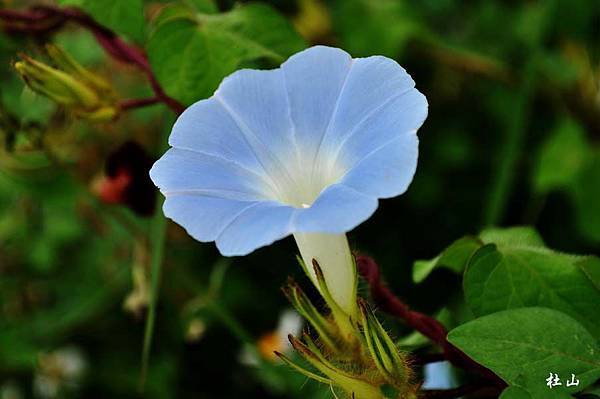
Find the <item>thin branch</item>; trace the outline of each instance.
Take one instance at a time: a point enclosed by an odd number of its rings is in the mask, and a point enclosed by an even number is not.
[[[160,98],[156,97],[148,97],[150,98],[129,99],[123,100],[119,102],[119,108],[124,111],[127,110],[139,108],[156,104],[162,102]]]
[[[147,318],[145,326],[141,360],[140,391],[144,391],[146,381],[148,373],[149,362],[154,332],[154,326],[156,318],[156,309],[158,301],[158,296],[162,271],[163,261],[166,239],[166,234],[167,222],[161,211],[162,201],[158,199],[155,214],[153,219],[150,233],[151,255],[151,268],[150,272],[151,280],[151,292]]]
[[[3,27],[7,32],[37,34],[43,33],[60,27],[66,22],[73,22],[90,31],[109,56],[121,62],[136,66],[145,74],[157,98],[178,115],[185,109],[184,105],[166,94],[156,78],[146,56],[142,50],[135,46],[128,44],[111,30],[95,21],[92,17],[75,8],[66,7],[62,8],[49,6],[36,6],[24,11],[8,10],[0,10],[0,18],[3,22]]]
[[[446,340],[447,330],[439,321],[425,314],[412,310],[396,296],[391,291],[382,281],[378,265],[372,258],[365,256],[357,255],[356,260],[359,272],[364,279],[368,282],[372,298],[380,309],[385,312],[403,319],[407,324],[428,338],[443,349],[444,358],[456,366],[476,373],[493,383],[500,386],[505,386],[504,382],[488,369],[475,362],[460,350]]]
[[[40,11],[33,10],[29,12],[25,12],[16,10],[6,9],[0,9],[0,18],[6,22],[15,22],[34,23],[42,21],[46,19],[51,16],[47,11],[39,10]]]
[[[58,29],[62,27],[66,21],[63,17],[52,14],[45,11],[25,12],[8,9],[0,9],[0,19],[3,23],[2,26],[3,30],[10,34],[26,33],[32,35],[43,35],[47,33]]]

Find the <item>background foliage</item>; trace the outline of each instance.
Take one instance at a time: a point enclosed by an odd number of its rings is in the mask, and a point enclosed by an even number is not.
[[[408,192],[401,197],[382,201],[377,214],[349,235],[353,248],[376,258],[391,289],[416,310],[437,315],[451,332],[448,340],[511,384],[502,398],[571,397],[575,389],[549,390],[544,381],[549,373],[578,374],[581,391],[600,377],[600,262],[596,256],[600,243],[600,3],[594,0],[562,1],[478,1],[314,0],[247,2],[199,0],[61,0],[48,6],[76,6],[131,44],[144,49],[155,77],[167,95],[185,105],[210,96],[222,78],[241,67],[271,68],[313,42],[342,47],[355,57],[382,54],[400,61],[429,100],[429,117],[420,131],[420,167]],[[5,399],[16,389],[32,398],[44,355],[62,347],[76,347],[88,362],[85,377],[57,397],[106,398],[288,398],[329,397],[329,392],[267,359],[261,368],[240,363],[241,350],[276,327],[278,313],[288,306],[279,288],[290,274],[309,286],[295,263],[295,245],[290,238],[243,258],[221,259],[213,245],[197,243],[159,214],[144,219],[122,206],[102,203],[93,188],[108,155],[127,139],[138,142],[153,156],[159,155],[174,119],[171,110],[160,104],[123,111],[115,121],[89,124],[28,89],[11,66],[20,51],[43,60],[45,43],[56,43],[78,61],[109,81],[120,99],[152,97],[152,91],[141,71],[107,54],[89,31],[72,22],[40,32],[14,31],[5,23],[0,39],[0,398]],[[149,294],[163,267],[144,395],[139,390],[141,359]],[[435,352],[436,348],[391,318],[385,324],[404,347],[420,354]],[[3,0],[2,8],[23,9],[43,2]],[[527,225],[532,228],[496,229],[491,227]],[[459,382],[471,378],[455,369]],[[511,341],[510,352],[499,343]]]

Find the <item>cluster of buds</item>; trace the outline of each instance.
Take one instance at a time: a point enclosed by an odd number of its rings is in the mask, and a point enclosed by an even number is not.
[[[407,399],[416,398],[416,386],[411,383],[411,373],[406,356],[401,352],[377,319],[365,300],[358,298],[358,313],[357,320],[350,318],[348,322],[353,334],[347,335],[348,325],[340,326],[340,309],[336,309],[319,264],[313,260],[313,268],[318,282],[319,290],[331,311],[330,315],[324,315],[318,311],[294,280],[289,280],[284,292],[297,311],[306,319],[316,334],[315,338],[304,332],[301,339],[292,335],[288,337],[293,347],[300,356],[317,371],[312,371],[298,364],[282,353],[276,353],[284,362],[299,372],[310,378],[340,390],[350,399]]]
[[[54,65],[51,66],[30,57],[24,54],[20,54],[21,61],[16,62],[14,66],[27,85],[34,91],[45,96],[69,110],[77,117],[96,122],[110,121],[116,117],[119,109],[116,103],[113,89],[105,80],[85,68],[59,47],[47,44],[46,49],[49,57]]]

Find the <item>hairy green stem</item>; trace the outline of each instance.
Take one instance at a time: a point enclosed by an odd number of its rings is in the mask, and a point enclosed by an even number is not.
[[[150,240],[151,250],[151,287],[150,298],[147,317],[145,326],[143,347],[142,354],[142,366],[140,380],[140,391],[144,390],[147,374],[152,341],[156,316],[156,310],[164,252],[166,233],[166,219],[161,210],[163,201],[161,197],[157,202],[157,208],[152,223],[152,227]]]
[[[140,382],[139,387],[140,392],[143,392],[145,386],[149,364],[151,348],[154,330],[160,283],[166,238],[167,220],[162,211],[162,207],[164,200],[161,194],[157,192],[156,195],[158,196],[149,234],[149,242],[151,254],[150,273],[151,282],[150,291],[150,296],[144,334],[144,339],[142,351]],[[168,116],[165,121],[159,142],[159,149],[162,153],[168,146],[168,135],[175,118]]]
[[[497,225],[501,220],[506,209],[507,203],[512,192],[513,184],[516,176],[517,164],[522,155],[531,97],[535,86],[535,59],[530,59],[526,64],[522,82],[518,90],[514,103],[514,113],[507,130],[505,140],[501,148],[499,155],[499,166],[495,175],[485,211],[484,222],[486,226],[490,226]]]
[[[537,34],[528,47],[529,58],[525,63],[513,105],[513,114],[508,126],[505,139],[499,154],[499,166],[493,181],[484,215],[484,225],[489,226],[498,225],[504,216],[513,188],[518,168],[518,163],[524,153],[525,133],[527,127],[531,103],[537,79],[537,64],[543,49],[543,41],[547,33],[549,20],[555,10],[556,1],[549,1],[543,5],[543,13]]]

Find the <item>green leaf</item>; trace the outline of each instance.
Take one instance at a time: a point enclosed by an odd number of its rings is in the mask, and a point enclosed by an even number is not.
[[[597,307],[600,302],[600,292],[577,263],[587,258],[570,256],[553,252],[544,248],[511,246],[501,247],[489,243],[477,251],[470,260],[464,275],[464,286],[465,298],[475,315],[484,315],[507,309],[534,306],[541,306],[559,310],[576,319],[588,328],[594,336],[600,336],[600,318],[592,316],[597,314]],[[592,260],[583,264],[590,268],[597,264]]]
[[[77,31],[62,31],[54,36],[53,43],[57,45],[76,60],[77,62],[86,67],[94,67],[101,63],[105,60],[105,53],[94,37],[90,32],[83,30],[79,30]]]
[[[586,399],[593,399],[600,398],[600,383],[597,382],[596,384],[588,388],[582,392],[581,393],[581,394],[585,395],[589,395],[584,397]]]
[[[304,42],[284,18],[271,8],[262,4],[250,4],[238,7],[229,12],[217,15],[197,14],[184,14],[164,20],[151,35],[147,48],[150,61],[159,81],[168,94],[187,104],[211,96],[221,80],[244,64],[261,59],[269,60],[272,65],[278,65],[290,55],[304,48]]]
[[[529,391],[534,398],[546,398],[554,392],[569,393],[578,392],[594,382],[600,375],[600,348],[595,340],[586,329],[569,316],[554,310],[534,307],[509,310],[496,313],[473,320],[454,329],[448,335],[448,340],[477,362],[487,367],[511,385],[517,385]],[[556,373],[565,380],[573,374],[581,381],[578,386],[566,387],[565,382],[560,386],[549,388],[545,381],[551,373]]]
[[[431,260],[419,260],[414,263],[412,280],[416,283],[423,281],[435,268],[446,268],[460,274],[471,255],[483,244],[477,237],[466,236],[456,241],[443,251],[441,255]]]
[[[501,395],[499,399],[532,399],[532,396],[524,389],[517,386],[510,386],[503,390]]]
[[[526,390],[518,386],[509,386],[501,393],[500,399],[532,399],[536,398],[545,399],[570,399],[575,398],[569,394],[562,391],[548,390],[542,394],[532,394]]]
[[[596,288],[598,290],[600,290],[600,258],[593,256],[589,256],[591,257],[586,257],[576,262],[575,261],[575,265],[581,269],[591,282]]]
[[[188,2],[194,6],[197,11],[202,13],[209,14],[213,14],[218,12],[218,8],[213,0],[188,0]]]
[[[543,240],[539,234],[534,228],[527,226],[515,226],[517,227],[503,228],[490,228],[482,231],[479,236],[482,241],[487,244],[492,243],[496,244],[501,247],[507,246],[522,247],[545,247]]]
[[[137,42],[142,42],[144,38],[144,12],[142,0],[59,0],[59,4],[67,6],[78,6],[88,13],[98,22],[116,32],[127,36],[131,39]]]
[[[553,190],[567,187],[574,182],[579,173],[590,157],[590,150],[583,130],[578,123],[567,118],[556,128],[542,145],[533,175],[533,181],[534,189],[539,193],[545,193]]]
[[[460,274],[463,271],[472,255],[483,245],[489,243],[495,243],[501,246],[515,246],[544,247],[545,245],[541,237],[534,228],[526,226],[519,226],[508,228],[492,228],[484,230],[479,234],[479,237],[467,236],[456,241],[449,246],[436,258],[429,260],[419,260],[414,263],[413,268],[413,280],[416,284],[422,281],[436,268],[445,268]]]

